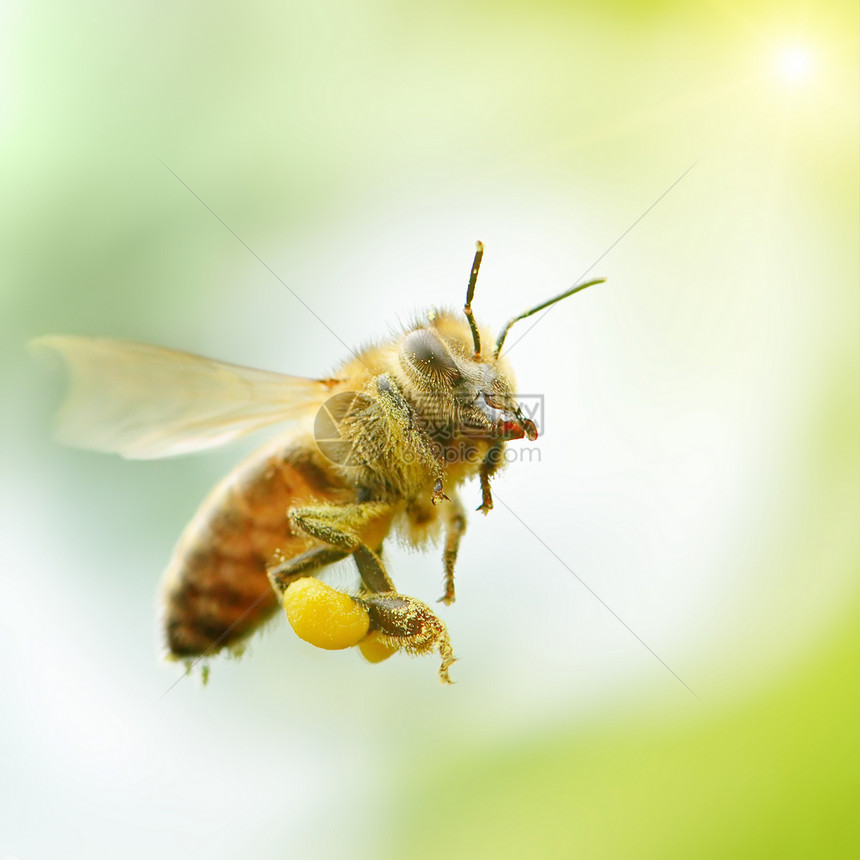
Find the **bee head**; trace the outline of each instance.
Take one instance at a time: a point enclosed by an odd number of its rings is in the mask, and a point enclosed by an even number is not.
[[[537,429],[533,421],[524,415],[514,396],[513,376],[504,361],[500,362],[493,356],[474,355],[470,330],[461,317],[445,312],[431,312],[428,323],[407,333],[401,342],[399,361],[410,400],[416,404],[422,417],[431,425],[452,432],[493,441],[527,438],[533,440],[537,438]]]
[[[481,333],[475,321],[471,306],[484,250],[483,242],[478,241],[463,308],[468,328],[450,314],[431,312],[428,324],[409,332],[401,343],[400,362],[412,388],[419,394],[424,411],[435,411],[441,416],[450,415],[456,425],[489,439],[502,440],[526,438],[533,440],[538,437],[535,423],[524,415],[513,394],[513,376],[500,355],[507,334],[515,323],[605,279],[598,279],[578,284],[514,317],[501,330],[491,354],[482,353]]]

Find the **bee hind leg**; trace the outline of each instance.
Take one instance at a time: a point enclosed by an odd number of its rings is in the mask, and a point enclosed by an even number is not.
[[[371,629],[376,631],[383,643],[396,650],[402,650],[411,655],[428,654],[438,650],[441,658],[439,673],[443,683],[451,683],[448,670],[455,660],[446,626],[426,604],[410,596],[399,594],[394,590],[378,556],[362,544],[353,554],[363,582],[369,591],[354,599],[367,610],[370,619]]]
[[[438,651],[441,659],[439,671],[440,679],[443,683],[450,684],[449,669],[455,660],[446,625],[433,612],[430,607],[414,598],[394,592],[364,595],[356,600],[368,611],[372,629],[378,631],[383,642],[393,648],[414,655],[423,655]]]
[[[387,531],[391,516],[391,506],[377,502],[360,502],[347,505],[323,505],[292,510],[289,515],[293,526],[341,552],[341,558],[354,553],[365,587],[372,592],[382,592],[395,591],[394,586],[378,557],[356,533],[369,534],[367,539],[381,544],[382,538]],[[381,524],[384,528],[374,527]]]
[[[344,559],[350,554],[346,551],[332,546],[320,546],[312,549],[294,558],[268,568],[267,572],[272,586],[278,594],[283,594],[291,583],[305,576],[310,576],[320,568]]]
[[[370,618],[370,629],[377,632],[384,643],[395,649],[414,655],[422,655],[438,651],[441,657],[440,678],[444,683],[451,683],[448,672],[455,659],[446,626],[425,603],[397,592],[379,556],[365,543],[350,533],[348,529],[358,530],[372,521],[389,513],[390,508],[380,503],[368,502],[345,506],[325,506],[292,510],[289,517],[294,525],[312,536],[331,544],[345,555],[353,554],[365,590],[352,600],[366,609]]]

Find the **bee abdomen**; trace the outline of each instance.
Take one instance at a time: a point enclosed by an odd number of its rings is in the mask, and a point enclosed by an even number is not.
[[[288,560],[308,548],[308,538],[291,532],[286,512],[311,500],[342,495],[344,490],[307,449],[299,448],[284,452],[267,449],[249,458],[210,494],[180,539],[166,574],[163,591],[164,608],[163,619],[167,647],[172,657],[187,658],[211,655],[226,647],[235,647],[275,613],[280,605],[265,572],[276,555]]]

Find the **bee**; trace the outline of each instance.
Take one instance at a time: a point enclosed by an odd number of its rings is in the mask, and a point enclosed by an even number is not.
[[[538,437],[537,427],[517,403],[513,372],[501,351],[510,327],[525,318],[603,279],[579,284],[509,320],[488,352],[483,348],[492,338],[477,326],[471,307],[484,248],[478,241],[462,314],[436,308],[397,336],[353,354],[328,379],[307,379],[242,367],[155,346],[102,338],[47,336],[33,342],[60,355],[70,371],[70,389],[58,415],[58,435],[65,444],[140,459],[167,457],[217,446],[269,425],[284,424],[282,431],[240,464],[211,492],[181,536],[165,573],[162,588],[162,628],[168,657],[193,663],[222,651],[240,653],[248,637],[283,607],[297,634],[321,647],[343,648],[358,644],[372,662],[399,650],[412,654],[439,653],[441,681],[447,682],[454,657],[446,626],[427,604],[396,590],[382,557],[383,542],[393,531],[414,547],[442,539],[443,604],[455,602],[454,570],[468,519],[457,489],[471,477],[479,479],[483,515],[493,508],[491,480],[502,465],[507,442]],[[307,579],[351,556],[361,579],[358,593],[347,594]],[[357,616],[354,628],[343,620]]]

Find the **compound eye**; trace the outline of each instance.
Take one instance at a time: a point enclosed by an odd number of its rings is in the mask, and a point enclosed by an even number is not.
[[[412,367],[426,374],[452,383],[458,381],[462,376],[452,356],[445,346],[434,333],[426,329],[419,329],[410,333],[405,337],[402,348],[402,354]]]

